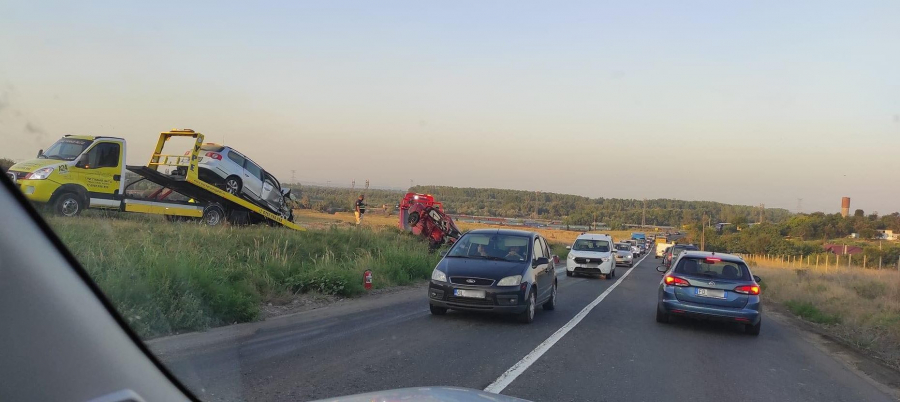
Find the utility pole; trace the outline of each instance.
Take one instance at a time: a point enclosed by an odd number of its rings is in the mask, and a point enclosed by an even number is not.
[[[701,221],[702,230],[701,233],[701,244],[700,249],[701,251],[705,251],[705,233],[706,225]],[[706,216],[703,216],[703,220],[707,220]]]
[[[801,198],[797,198],[797,208],[798,214],[802,214],[803,212],[802,201],[804,200]]]
[[[296,170],[292,169],[291,172],[291,180],[292,184],[296,184]]]
[[[645,197],[643,200],[642,218],[641,229],[645,229],[644,228],[646,224],[645,222],[646,212],[646,207],[647,201]]]
[[[760,209],[759,222],[760,224],[764,223],[764,216],[765,206],[762,202],[760,205]]]

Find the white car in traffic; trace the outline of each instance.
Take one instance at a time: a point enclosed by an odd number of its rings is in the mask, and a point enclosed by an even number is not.
[[[633,266],[636,259],[633,252],[632,245],[626,242],[621,242],[614,245],[615,249],[616,265],[624,265],[629,267]]]
[[[615,271],[616,261],[613,249],[613,242],[611,236],[604,234],[583,234],[578,236],[572,246],[566,246],[569,251],[566,266],[566,270],[567,276],[573,276],[577,274],[596,275],[603,275],[608,279],[615,277]]]

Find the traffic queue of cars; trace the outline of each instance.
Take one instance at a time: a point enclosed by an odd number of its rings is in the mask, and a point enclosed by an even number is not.
[[[537,233],[525,231],[496,229],[479,229],[465,233],[444,255],[433,271],[428,290],[429,307],[433,315],[445,315],[449,309],[514,314],[521,322],[529,323],[534,320],[536,306],[540,305],[546,310],[553,310],[556,305],[558,281],[556,277],[556,262],[545,239]],[[609,280],[616,276],[616,267],[621,264],[633,266],[634,260],[646,251],[646,240],[615,243],[609,234],[582,234],[567,248],[569,252],[566,263],[566,275],[571,277],[577,275],[602,276]]]
[[[546,310],[556,309],[558,282],[555,269],[555,259],[546,240],[538,233],[516,230],[480,229],[467,232],[448,250],[433,271],[428,290],[429,309],[433,315],[445,315],[449,309],[514,314],[523,323],[533,323],[538,304]],[[657,322],[668,323],[679,317],[728,322],[742,324],[748,334],[756,335],[760,333],[762,317],[759,277],[753,275],[745,262],[738,256],[701,251],[692,244],[677,244],[667,248],[663,264],[656,268],[663,275],[659,284],[656,317]],[[608,234],[581,234],[570,246],[565,268],[567,276],[594,275],[611,279],[616,276],[616,266],[634,267],[636,259],[650,249],[655,239],[631,239],[616,243]]]

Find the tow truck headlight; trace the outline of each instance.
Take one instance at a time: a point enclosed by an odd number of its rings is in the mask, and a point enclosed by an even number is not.
[[[34,180],[42,180],[48,178],[53,171],[54,171],[54,167],[45,167],[34,171],[26,176],[25,179]]]
[[[435,269],[432,274],[432,280],[438,281],[441,282],[447,282],[447,278],[445,273],[437,269]]]
[[[522,276],[520,275],[516,275],[514,276],[509,276],[502,279],[497,283],[497,286],[518,286],[521,282]]]

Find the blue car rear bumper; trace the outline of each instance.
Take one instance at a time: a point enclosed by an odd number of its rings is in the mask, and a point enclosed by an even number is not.
[[[758,296],[753,296],[744,308],[734,308],[700,304],[677,300],[673,292],[661,291],[658,306],[660,311],[678,316],[684,316],[698,319],[715,321],[734,322],[755,325],[760,322],[762,315],[761,308]]]

